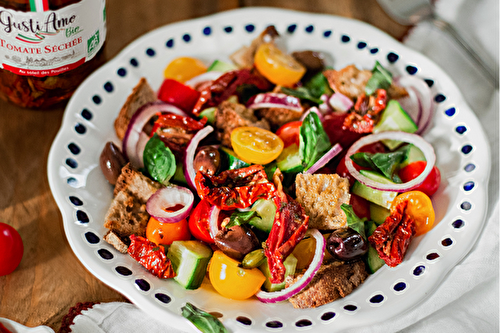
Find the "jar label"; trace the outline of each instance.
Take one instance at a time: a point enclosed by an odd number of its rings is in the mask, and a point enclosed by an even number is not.
[[[44,76],[54,76],[73,69],[90,60],[95,56],[104,43],[106,35],[106,23],[105,0],[83,0],[77,3],[55,10],[32,12],[22,12],[0,7],[0,67],[19,75],[43,77]]]

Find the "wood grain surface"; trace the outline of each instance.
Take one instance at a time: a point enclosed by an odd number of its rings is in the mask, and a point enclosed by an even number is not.
[[[58,332],[63,316],[79,302],[96,302],[127,301],[124,297],[102,283],[86,270],[73,253],[65,237],[61,215],[50,191],[47,176],[47,158],[51,144],[59,129],[64,111],[64,106],[42,111],[28,110],[0,101],[0,221],[10,224],[20,232],[25,249],[21,265],[11,274],[0,278],[0,317],[5,317],[29,326],[47,325]],[[354,18],[370,23],[399,39],[409,30],[389,19],[374,0],[275,0],[271,1],[257,0],[190,0],[176,1],[154,0],[107,0],[108,34],[105,47],[105,55],[110,59],[136,38],[157,27],[170,23],[203,16],[230,9],[249,6],[271,6],[313,12],[332,14]]]

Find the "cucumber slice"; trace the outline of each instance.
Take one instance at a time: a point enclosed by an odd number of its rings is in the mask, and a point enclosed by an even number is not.
[[[238,169],[250,166],[250,164],[239,159],[234,151],[225,147],[220,147],[221,157],[222,157],[224,161],[222,162],[228,165],[226,169],[230,170],[234,169]]]
[[[216,60],[208,67],[207,71],[213,71],[226,72],[234,70],[238,69],[237,68],[234,64],[228,63],[220,60]]]
[[[171,260],[173,268],[176,274],[177,275],[173,278],[186,289],[197,289],[201,284],[205,276],[209,261],[212,255],[212,251],[210,247],[199,241],[191,240],[187,241],[174,241],[168,249],[167,257]]]
[[[386,131],[401,131],[411,133],[418,131],[418,127],[412,119],[402,108],[398,101],[394,100],[390,100],[387,105],[383,112],[380,120],[374,128],[372,133],[376,133]],[[381,140],[389,149],[393,150],[399,146],[403,142],[395,140]]]
[[[373,189],[363,184],[356,180],[352,187],[351,192],[371,202],[379,205],[387,209],[390,209],[392,202],[397,195],[397,192],[383,191]],[[395,184],[391,180],[374,171],[368,170],[361,170],[360,173],[365,176],[375,181],[386,184]]]
[[[213,125],[215,122],[215,114],[217,110],[217,107],[211,107],[206,109],[205,109],[199,113],[201,114],[199,116],[201,120],[201,118],[206,117],[207,119],[207,123],[211,125]]]
[[[390,211],[384,207],[378,205],[373,203],[370,203],[370,212],[371,220],[375,222],[378,225],[382,224],[385,220],[390,214]]]
[[[297,173],[303,171],[302,160],[299,150],[299,145],[293,144],[284,149],[280,155],[277,159],[277,167],[283,172]]]
[[[271,283],[269,279],[270,275],[270,272],[267,259],[259,268],[265,276],[266,280],[263,285],[264,289],[269,292],[278,291],[285,288],[285,281],[281,283],[275,284]],[[298,259],[292,254],[290,254],[283,263],[286,269],[285,276],[285,280],[287,276],[294,276]]]
[[[375,273],[376,271],[382,267],[385,263],[379,256],[377,251],[370,243],[366,256],[366,261],[368,272],[371,274]]]
[[[276,206],[272,200],[259,199],[252,205],[251,210],[257,212],[261,218],[254,218],[248,223],[258,229],[268,233],[270,232],[273,224],[276,212]]]
[[[403,160],[400,165],[400,169],[404,168],[404,167],[413,162],[420,161],[426,161],[426,159],[424,155],[420,149],[414,145],[409,143],[409,147],[405,156]]]

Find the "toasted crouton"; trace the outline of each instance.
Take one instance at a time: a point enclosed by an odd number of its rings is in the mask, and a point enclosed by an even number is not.
[[[336,261],[322,266],[320,268],[309,284],[300,292],[289,299],[289,300],[295,308],[314,308],[334,301],[339,298],[347,296],[357,287],[363,283],[368,275],[365,269],[365,265],[363,261],[359,261],[352,263],[346,263]],[[301,278],[303,274],[300,274],[294,277],[289,275],[286,279],[286,287],[290,286]]]
[[[110,231],[103,239],[112,245],[122,253],[130,243],[129,236],[133,234],[141,236],[145,236],[146,227],[150,216],[146,210],[146,203],[150,196],[156,192],[162,185],[151,180],[138,171],[135,170],[128,164],[124,166],[115,186],[114,198],[106,214],[104,226]]]
[[[145,78],[141,78],[138,84],[133,88],[132,93],[128,97],[126,101],[122,107],[119,114],[114,123],[115,131],[119,139],[122,140],[124,137],[130,120],[135,112],[142,106],[147,103],[151,102],[155,102],[157,100],[157,96],[153,89],[150,86]]]
[[[349,65],[338,71],[336,70],[330,69],[323,72],[328,81],[331,88],[336,92],[338,92],[348,97],[353,100],[359,96],[364,93],[364,89],[366,85],[372,74],[370,70],[360,70],[354,65]]]
[[[295,181],[297,201],[304,207],[306,214],[310,217],[309,228],[316,228],[322,230],[332,230],[346,226],[346,217],[341,208],[342,203],[348,204],[350,200],[349,187],[349,181],[345,178],[341,177],[336,174],[298,174]]]

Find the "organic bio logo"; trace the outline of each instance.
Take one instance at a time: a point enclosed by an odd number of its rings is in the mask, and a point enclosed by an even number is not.
[[[88,55],[92,54],[97,48],[100,42],[99,35],[99,30],[97,30],[95,34],[90,37],[87,41],[87,45]]]

